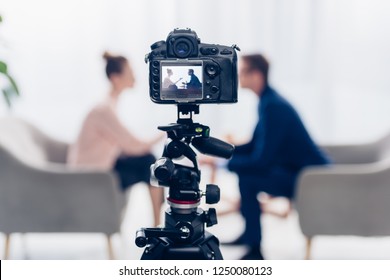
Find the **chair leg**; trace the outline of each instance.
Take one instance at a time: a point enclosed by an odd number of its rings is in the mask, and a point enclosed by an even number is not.
[[[110,235],[106,235],[108,248],[108,259],[113,260],[115,259],[114,250],[113,251],[112,236]]]
[[[5,236],[5,244],[4,259],[5,260],[9,259],[10,249],[10,236],[11,235],[7,234]]]
[[[306,260],[310,260],[311,258],[311,254],[312,238],[310,237],[306,237],[306,249],[305,258]]]

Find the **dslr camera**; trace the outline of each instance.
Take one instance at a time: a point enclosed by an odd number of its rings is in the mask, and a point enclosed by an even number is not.
[[[135,241],[138,247],[146,247],[141,259],[149,260],[158,259],[169,259],[173,260],[184,259],[223,259],[219,246],[219,241],[215,236],[205,230],[205,226],[209,227],[217,224],[217,216],[215,208],[210,208],[206,211],[198,207],[201,202],[201,198],[205,195],[207,204],[213,204],[218,203],[220,196],[220,190],[217,185],[211,184],[206,185],[206,192],[202,192],[199,187],[201,175],[193,147],[201,153],[229,159],[234,151],[234,146],[210,136],[210,127],[197,123],[193,123],[192,114],[199,114],[199,108],[201,103],[237,103],[237,59],[236,50],[240,50],[235,45],[231,47],[201,43],[195,32],[188,29],[176,29],[170,33],[165,41],[158,41],[151,46],[152,51],[146,55],[145,61],[150,63],[150,96],[153,102],[164,104],[177,104],[178,114],[177,122],[164,126],[159,126],[158,129],[166,132],[169,139],[166,144],[161,158],[151,165],[151,183],[155,186],[169,186],[167,201],[170,206],[165,212],[165,222],[163,228],[142,228],[137,231]],[[185,158],[192,162],[192,166],[182,165],[174,161]]]
[[[149,75],[150,95],[152,102],[163,104],[186,104],[223,103],[233,103],[237,102],[237,90],[238,86],[237,75],[237,57],[236,50],[240,50],[236,45],[230,46],[219,45],[202,43],[196,33],[190,29],[176,29],[169,33],[166,41],[158,41],[151,45],[151,52],[146,55],[145,61],[150,62],[149,67]]]

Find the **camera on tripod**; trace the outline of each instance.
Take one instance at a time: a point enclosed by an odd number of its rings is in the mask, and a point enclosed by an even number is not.
[[[150,96],[153,102],[165,104],[186,103],[191,104],[214,103],[233,103],[237,102],[237,89],[238,85],[237,72],[237,57],[236,50],[239,50],[236,44],[230,47],[221,45],[208,44],[202,43],[196,33],[190,29],[176,29],[169,33],[166,41],[158,41],[151,45],[151,52],[145,56],[145,60],[150,62],[149,74]]]
[[[170,207],[165,211],[165,223],[163,228],[143,228],[137,231],[135,242],[138,247],[146,247],[141,259],[222,259],[218,239],[204,229],[205,225],[209,227],[217,223],[217,217],[215,209],[211,208],[205,211],[199,208],[201,198],[205,195],[207,204],[214,204],[220,201],[220,191],[217,185],[210,184],[206,185],[206,192],[202,192],[199,188],[201,174],[196,159],[197,155],[191,146],[201,153],[228,159],[233,155],[234,146],[210,136],[210,127],[192,121],[192,114],[199,114],[199,104],[206,103],[232,103],[237,102],[237,46],[228,47],[220,45],[202,44],[194,31],[187,29],[176,29],[168,35],[167,40],[154,43],[151,47],[152,51],[147,55],[145,61],[150,63],[150,97],[153,102],[165,104],[177,104],[178,110],[178,122],[157,128],[166,132],[169,139],[166,144],[161,158],[156,161],[151,167],[151,185],[169,187],[167,201]],[[191,161],[192,166],[181,165],[174,160],[185,158]],[[189,117],[181,117],[189,114]]]

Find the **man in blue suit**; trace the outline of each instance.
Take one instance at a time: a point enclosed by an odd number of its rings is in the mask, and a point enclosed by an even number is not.
[[[268,83],[268,73],[269,65],[266,59],[260,54],[242,56],[239,75],[241,87],[251,89],[259,98],[258,114],[259,120],[254,131],[253,136],[249,143],[236,147],[234,154],[228,165],[228,169],[238,174],[241,198],[241,212],[246,224],[245,232],[236,240],[230,243],[234,245],[244,244],[249,246],[249,252],[241,259],[263,259],[260,248],[261,238],[261,227],[260,220],[261,210],[257,198],[258,192],[264,192],[274,196],[282,196],[293,200],[297,176],[304,166],[315,165],[321,165],[329,163],[328,159],[319,149],[313,141],[304,126],[299,116],[290,103],[278,94]]]
[[[187,84],[186,82],[187,89],[199,89],[203,86],[202,85],[198,77],[194,74],[194,70],[193,69],[189,69],[188,72],[189,77],[190,75],[190,80]]]

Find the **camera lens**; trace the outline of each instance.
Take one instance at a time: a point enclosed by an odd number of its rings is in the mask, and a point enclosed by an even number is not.
[[[193,51],[193,47],[191,42],[186,38],[180,38],[176,40],[175,41],[173,45],[173,49],[176,56],[180,58],[184,58],[190,56],[190,55]]]

